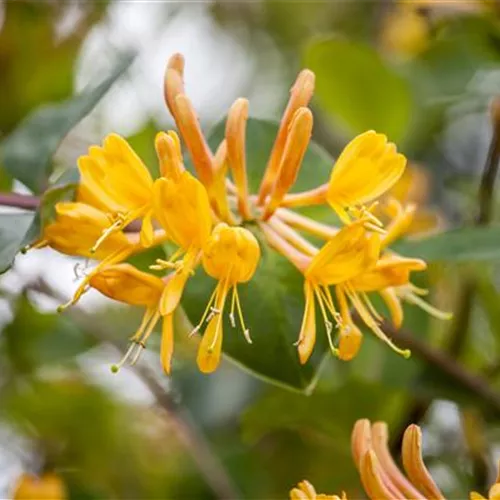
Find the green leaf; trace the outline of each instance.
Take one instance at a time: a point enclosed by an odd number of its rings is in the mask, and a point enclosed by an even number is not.
[[[38,109],[28,116],[12,134],[5,139],[1,145],[0,160],[7,172],[20,181],[35,193],[43,192],[47,186],[47,181],[50,175],[52,167],[51,160],[61,142],[68,132],[90,112],[108,91],[114,83],[132,63],[133,58],[130,54],[122,57],[108,77],[95,87],[59,104],[48,105]]]
[[[8,270],[12,263],[16,254],[24,243],[27,232],[34,220],[35,216],[33,213],[2,213],[0,216],[0,274]]]
[[[325,343],[326,335],[318,327],[318,340],[311,360],[304,366],[300,365],[295,344],[298,337],[304,308],[303,291],[303,276],[283,257],[267,245],[261,232],[255,224],[247,224],[248,228],[256,235],[261,245],[262,257],[257,272],[250,282],[238,287],[246,323],[253,341],[251,345],[246,342],[239,327],[233,330],[226,316],[224,323],[224,333],[223,350],[229,357],[255,374],[269,381],[301,391],[311,391],[326,349]],[[250,119],[247,128],[247,165],[250,192],[256,193],[261,180],[278,127],[276,123]],[[192,324],[198,324],[217,281],[207,277],[201,268],[189,282],[184,295],[183,306]],[[333,160],[317,145],[312,144],[305,157],[295,190],[305,190],[326,181],[329,176]],[[214,130],[208,140],[214,150],[223,138],[225,124],[221,123]],[[325,208],[318,216],[330,215],[331,210]]]
[[[409,257],[421,258],[427,261],[451,261],[455,262],[468,261],[493,260],[500,259],[500,227],[463,227],[465,228],[456,229],[445,232],[417,241],[408,241],[400,242],[394,245],[393,249]]]
[[[387,134],[393,141],[399,141],[404,137],[410,122],[413,107],[412,96],[407,82],[390,68],[380,57],[374,49],[360,43],[333,38],[328,38],[312,42],[306,48],[303,59],[305,66],[316,73],[316,86],[315,95],[323,110],[330,114],[333,119],[347,127],[350,133],[356,134],[372,129]]]

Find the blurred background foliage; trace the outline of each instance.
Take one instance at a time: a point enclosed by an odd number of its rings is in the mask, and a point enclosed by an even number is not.
[[[0,266],[7,269],[20,245],[38,232],[56,200],[69,194],[59,175],[75,166],[75,159],[112,130],[125,136],[151,169],[157,169],[153,148],[154,134],[172,125],[162,101],[162,78],[166,59],[177,50],[187,56],[186,84],[206,131],[220,121],[232,100],[241,95],[249,97],[253,117],[277,119],[287,99],[289,87],[300,67],[310,67],[317,75],[314,139],[334,157],[352,136],[371,127],[388,134],[410,159],[414,191],[399,193],[422,202],[422,220],[437,220],[452,233],[407,245],[404,249],[433,262],[419,285],[430,287],[431,302],[456,314],[448,324],[433,320],[419,310],[408,307],[401,343],[409,343],[415,353],[408,362],[367,336],[361,354],[350,364],[327,358],[314,390],[308,395],[266,383],[227,361],[215,375],[203,376],[194,369],[195,345],[184,336],[186,318],[177,317],[176,356],[171,380],[158,372],[158,338],[136,368],[111,375],[109,365],[119,357],[139,313],[90,293],[80,307],[60,316],[53,310],[73,289],[74,261],[46,250],[19,257],[0,283],[0,496],[8,498],[22,474],[36,474],[52,488],[54,473],[70,498],[219,498],[230,492],[241,498],[285,498],[291,486],[306,477],[322,492],[347,492],[349,498],[360,498],[362,492],[350,455],[350,431],[357,418],[388,421],[394,450],[398,450],[402,429],[412,421],[423,425],[426,461],[448,498],[463,498],[472,487],[484,492],[500,454],[500,300],[498,201],[488,212],[478,192],[484,166],[498,157],[500,117],[487,111],[500,88],[500,7],[496,1],[360,0],[322,2],[214,1],[204,3],[36,1],[0,1],[0,191],[25,193],[46,191],[36,215],[4,209],[0,215]],[[150,252],[137,257],[135,264],[144,268],[156,257]]]

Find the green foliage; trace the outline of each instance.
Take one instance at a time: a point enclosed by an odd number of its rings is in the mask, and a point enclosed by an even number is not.
[[[81,93],[81,94],[59,104],[45,105],[28,116],[10,136],[5,139],[1,145],[1,160],[6,170],[15,178],[19,180],[34,192],[39,193],[45,191],[52,168],[52,157],[63,139],[97,104],[109,90],[113,84],[133,62],[133,56],[128,55],[121,57],[115,68],[111,71],[109,76],[98,85]]]
[[[412,96],[407,82],[390,68],[381,58],[374,49],[360,43],[333,38],[328,38],[311,42],[305,50],[303,59],[304,65],[316,73],[316,97],[323,110],[334,120],[347,127],[351,134],[357,134],[372,129],[385,134],[395,141],[400,141],[406,134],[412,111]]]
[[[400,242],[394,246],[394,249],[408,257],[419,257],[429,262],[438,261],[451,261],[456,262],[490,260],[495,260],[500,258],[500,228],[494,226],[490,227],[465,227],[452,230],[434,235],[421,240]]]

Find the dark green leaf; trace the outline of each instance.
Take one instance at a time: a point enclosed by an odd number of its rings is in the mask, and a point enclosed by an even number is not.
[[[26,234],[34,220],[35,216],[33,213],[2,213],[0,217],[0,273],[5,272],[11,265],[20,248],[24,243]]]
[[[347,127],[350,133],[356,134],[372,129],[388,135],[392,140],[400,141],[407,131],[413,107],[411,94],[407,82],[386,65],[374,49],[360,43],[332,38],[314,41],[306,47],[303,60],[305,65],[316,73],[316,96],[323,109],[336,121]]]
[[[131,55],[123,57],[108,77],[97,86],[61,103],[45,106],[37,110],[27,117],[14,132],[3,141],[1,151],[1,162],[7,171],[33,191],[37,193],[43,192],[47,186],[47,181],[51,172],[51,160],[60,143],[70,130],[90,112],[108,91],[114,83],[130,65],[133,60]]]
[[[249,223],[248,228],[255,233],[261,244],[262,257],[258,270],[250,282],[238,287],[246,321],[254,343],[248,345],[240,330],[231,328],[228,319],[225,320],[223,350],[231,358],[257,375],[273,382],[304,391],[311,389],[325,352],[325,336],[318,328],[318,340],[312,359],[304,366],[300,365],[294,343],[298,337],[304,308],[303,293],[303,276],[283,257],[266,245],[262,234],[256,225]],[[255,194],[260,183],[278,127],[275,123],[252,119],[248,120],[247,148],[247,164],[250,191]],[[315,145],[311,145],[305,157],[295,190],[304,190],[320,184],[328,179],[333,161],[322,149]],[[183,305],[191,323],[198,324],[208,300],[216,284],[215,280],[206,276],[200,268],[195,277],[189,281],[184,297]],[[215,149],[222,139],[225,125],[220,123],[212,133],[209,140],[211,147]],[[318,217],[330,214],[332,210],[317,211]]]
[[[466,227],[448,231],[417,241],[409,241],[401,242],[395,245],[394,249],[406,256],[420,258],[430,261],[471,261],[500,259],[500,227]]]

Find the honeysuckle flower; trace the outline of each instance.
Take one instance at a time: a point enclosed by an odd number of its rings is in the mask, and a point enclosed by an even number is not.
[[[178,305],[187,280],[192,274],[201,257],[201,251],[209,238],[212,225],[212,216],[207,191],[201,183],[187,171],[178,171],[173,175],[157,180],[154,185],[153,192],[153,203],[155,216],[163,227],[171,240],[180,248],[168,261],[160,260],[151,268],[156,269],[174,269],[174,273],[164,290],[160,305],[161,315],[170,315]],[[182,261],[174,260],[183,255]]]
[[[305,310],[302,325],[297,344],[300,362],[304,363],[308,360],[312,352],[316,339],[316,319],[315,301],[319,304],[331,349],[336,354],[342,356],[334,345],[332,335],[334,324],[344,331],[340,315],[335,308],[329,287],[345,283],[367,270],[371,269],[376,265],[380,252],[380,236],[376,233],[368,234],[362,221],[345,227],[329,240],[312,259],[304,271]],[[342,344],[346,342],[341,340]]]
[[[253,234],[241,226],[252,227],[261,235],[261,243],[289,260],[304,277],[305,310],[297,344],[300,362],[305,363],[312,353],[316,337],[315,311],[317,302],[323,318],[332,351],[343,360],[354,358],[361,344],[362,334],[351,318],[351,307],[380,338],[393,345],[380,329],[381,318],[366,295],[375,291],[385,299],[397,326],[402,320],[402,300],[419,304],[421,291],[408,282],[409,272],[425,267],[424,262],[395,255],[386,247],[407,232],[417,208],[381,198],[395,185],[405,169],[406,159],[383,134],[371,130],[354,138],[346,147],[333,168],[329,182],[307,192],[289,194],[297,179],[311,137],[314,119],[308,105],[314,90],[314,74],[306,69],[299,74],[293,86],[258,192],[251,193],[247,175],[246,137],[249,103],[245,98],[238,98],[229,110],[223,139],[213,153],[204,137],[194,109],[184,90],[184,58],[177,53],[168,61],[164,83],[165,101],[175,120],[180,137],[173,131],[157,133],[155,144],[161,177],[155,180],[124,139],[114,134],[107,137],[102,147],[93,146],[78,162],[81,174],[76,203],[61,206],[55,226],[48,226],[38,246],[49,244],[62,252],[96,258],[102,262],[83,279],[70,305],[91,285],[122,302],[146,306],[146,316],[125,359],[134,359],[160,316],[164,317],[162,357],[165,371],[169,371],[172,348],[172,315],[180,303],[186,283],[200,263],[218,283],[195,332],[207,323],[198,354],[198,364],[203,373],[215,370],[221,356],[223,317],[227,297],[232,293],[229,319],[234,326],[237,313],[245,337],[250,341],[236,285],[251,280],[260,259],[260,248]],[[164,279],[134,270],[125,262],[129,256],[168,239],[177,249],[164,259],[158,259],[149,268],[165,273]],[[294,207],[320,204],[330,204],[342,220],[340,228],[295,212]],[[196,177],[185,168],[181,149],[181,138],[191,158]],[[133,221],[142,221],[141,232],[125,233],[123,229]],[[332,334],[334,325],[338,328],[335,342]],[[326,242],[320,249],[316,245],[317,240]],[[145,294],[138,300],[139,289]]]
[[[314,204],[328,203],[336,212],[342,221],[347,224],[351,222],[353,217],[358,218],[362,217],[372,224],[372,229],[382,225],[372,214],[375,205],[364,206],[376,200],[393,186],[403,174],[406,164],[406,159],[403,154],[397,152],[396,146],[389,142],[385,135],[370,130],[355,137],[344,149],[334,165],[329,182],[311,191],[289,195],[283,198],[282,206],[293,207]]]
[[[387,424],[383,422],[370,423],[368,419],[361,419],[355,423],[351,437],[351,446],[354,463],[358,470],[363,487],[369,500],[382,500],[439,499],[444,500],[444,496],[430,474],[425,465],[422,456],[422,434],[420,428],[412,423],[406,430],[403,437],[401,457],[405,474],[400,470],[392,456],[388,444],[388,431]],[[314,488],[306,481],[304,481],[290,491],[290,500],[316,498],[320,497],[307,496],[309,491],[315,493]],[[489,490],[488,500],[494,500],[500,498],[500,470],[494,485]],[[470,500],[485,500],[487,499],[474,491],[470,495]],[[334,496],[325,498],[339,498]]]
[[[312,484],[305,480],[297,484],[297,486],[290,491],[290,500],[348,500],[344,492],[341,497],[337,495],[331,495],[317,494],[315,489]]]
[[[127,352],[118,365],[111,367],[115,372],[129,360],[132,365],[136,362],[142,351],[146,346],[146,342],[161,317],[160,310],[160,300],[166,285],[165,281],[151,274],[140,271],[129,264],[120,264],[110,266],[93,275],[90,280],[90,285],[107,297],[127,304],[144,307],[146,310],[141,324],[131,339],[131,344]],[[160,356],[164,371],[169,375],[171,368],[171,362],[173,351],[173,323],[172,314],[163,316]]]
[[[202,259],[203,267],[207,274],[219,281],[209,301],[199,324],[195,327],[195,331],[199,331],[206,319],[207,323],[199,349],[197,360],[198,366],[203,373],[210,373],[216,369],[220,360],[223,332],[223,315],[227,297],[232,288],[231,307],[229,315],[232,326],[236,326],[235,312],[236,312],[246,340],[251,343],[249,332],[245,324],[237,288],[238,283],[244,283],[250,280],[254,274],[260,259],[260,247],[255,237],[249,230],[239,227],[231,227],[224,223],[219,223],[214,229],[204,249]]]
[[[133,254],[142,251],[143,247],[136,233],[126,234],[121,231],[112,231],[93,253],[92,245],[109,226],[109,219],[105,213],[92,206],[79,202],[60,202],[55,205],[56,220],[45,227],[42,238],[31,246],[31,248],[40,248],[48,246],[64,254],[72,256],[80,256],[101,261],[90,271],[85,270],[80,283],[71,300],[58,308],[60,311],[77,302],[81,296],[88,288],[90,278],[96,273],[108,266],[124,261]],[[153,244],[161,243],[165,238],[164,230],[153,232]]]
[[[147,168],[130,146],[123,138],[116,134],[110,134],[104,139],[102,147],[96,146],[91,146],[87,155],[80,157],[78,161],[78,166],[81,177],[77,193],[77,201],[91,205],[106,213],[109,218],[108,225],[91,247],[94,253],[110,234],[120,230],[136,219],[142,220],[142,227],[140,232],[141,242],[144,246],[150,246],[153,241],[152,208],[151,200],[152,196],[153,180]]]

